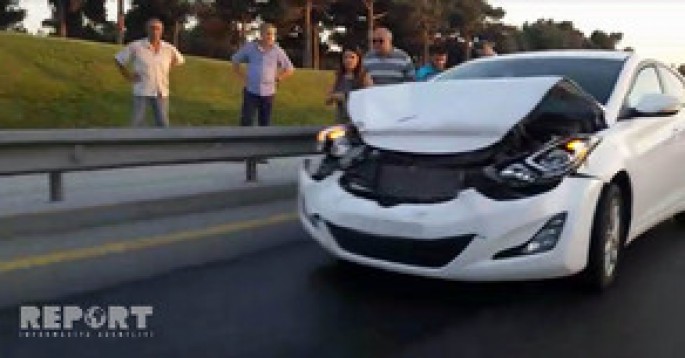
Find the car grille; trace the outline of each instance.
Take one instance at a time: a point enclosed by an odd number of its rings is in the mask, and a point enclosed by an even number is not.
[[[341,186],[347,191],[353,194],[374,200],[385,206],[395,205],[405,203],[435,203],[451,200],[457,197],[460,191],[464,190],[469,173],[469,169],[463,166],[454,166],[433,158],[412,155],[383,152],[378,152],[375,157],[371,157],[346,170],[340,181]]]
[[[429,240],[423,239],[419,240],[403,237],[383,236],[366,233],[332,224],[327,222],[330,233],[340,247],[349,252],[358,255],[386,261],[430,268],[438,268],[446,265],[459,255],[472,241],[475,235],[463,235]]]

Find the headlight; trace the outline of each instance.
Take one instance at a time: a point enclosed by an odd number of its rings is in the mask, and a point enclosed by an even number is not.
[[[337,170],[344,170],[364,159],[366,151],[366,147],[363,143],[355,127],[348,125],[338,125],[327,128],[318,133],[317,138],[317,147],[318,151],[324,153],[325,156],[317,168],[311,171],[312,176],[315,180],[319,180],[328,176]]]
[[[563,176],[567,175],[577,169],[585,160],[590,153],[600,141],[595,137],[573,137],[575,138],[557,139],[553,140],[541,150],[533,154],[521,161],[510,163],[500,170],[490,170],[485,173],[496,173],[496,179],[503,181],[512,186],[519,187],[541,184],[548,184],[560,180]]]
[[[349,139],[346,135],[348,130],[345,126],[340,125],[327,128],[318,133],[317,138],[317,150],[338,158],[342,157],[350,150],[352,146]]]

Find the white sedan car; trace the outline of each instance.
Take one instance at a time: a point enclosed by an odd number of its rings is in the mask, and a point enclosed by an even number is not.
[[[319,162],[306,161],[299,177],[299,213],[304,227],[322,247],[340,259],[392,271],[443,279],[488,281],[545,279],[579,274],[590,287],[605,288],[614,280],[623,247],[658,223],[673,218],[682,223],[685,215],[685,113],[681,111],[685,98],[685,80],[669,66],[625,52],[591,51],[558,51],[508,55],[472,61],[448,70],[431,82],[378,87],[352,92],[348,108],[352,124],[329,128],[319,134],[319,144],[324,154]]]

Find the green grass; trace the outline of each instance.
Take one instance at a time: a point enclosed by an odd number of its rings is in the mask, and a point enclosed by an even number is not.
[[[113,57],[120,47],[112,45],[54,38],[42,38],[25,35],[0,32],[0,116],[0,129],[121,127],[130,125],[131,89],[115,67]],[[185,65],[172,70],[171,77],[170,117],[173,126],[210,126],[237,125],[242,97],[242,89],[228,62],[187,56]],[[304,125],[333,123],[334,113],[332,108],[323,105],[325,94],[332,80],[332,73],[298,69],[295,74],[281,85],[276,96],[273,118],[275,125]]]

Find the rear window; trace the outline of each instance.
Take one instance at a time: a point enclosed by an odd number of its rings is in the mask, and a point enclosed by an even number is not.
[[[624,60],[575,58],[563,57],[565,58],[532,58],[502,59],[467,62],[451,69],[436,78],[436,81],[463,79],[520,77],[561,76],[572,80],[602,104],[606,104],[613,90],[615,83],[624,64]]]

